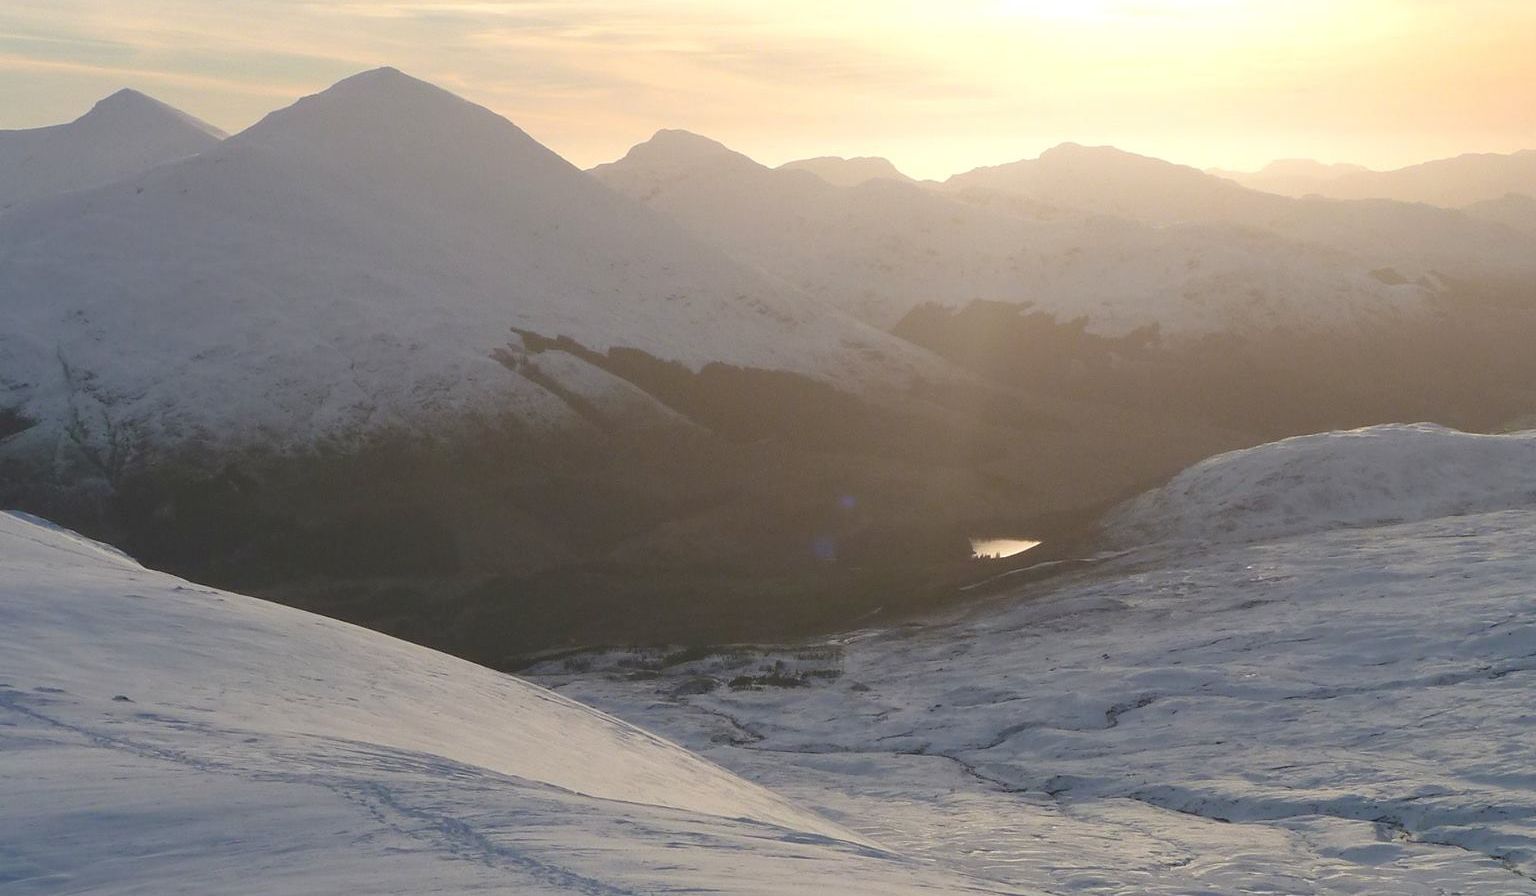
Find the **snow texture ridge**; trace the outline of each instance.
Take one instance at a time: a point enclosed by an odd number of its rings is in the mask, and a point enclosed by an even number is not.
[[[1164,486],[1129,502],[1114,514],[1107,525],[1112,538],[1125,545],[1157,541],[1194,542],[1240,542],[1259,541],[1343,527],[1370,526],[1536,505],[1536,432],[1496,435],[1469,434],[1430,424],[1398,424],[1296,437],[1210,458],[1182,472]]]

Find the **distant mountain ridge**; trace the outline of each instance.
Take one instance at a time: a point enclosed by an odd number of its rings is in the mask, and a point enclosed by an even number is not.
[[[1464,278],[1522,279],[1536,273],[1536,253],[1523,233],[1451,209],[1389,199],[1308,197],[1301,199],[1262,192],[1196,169],[1108,147],[1085,147],[1068,144],[1044,152],[1039,158],[977,170],[950,178],[944,188],[963,194],[1002,193],[1069,208],[1141,221],[1157,226],[1211,224],[1264,232],[1331,253],[1347,253],[1370,268],[1395,267],[1412,279],[1442,275]]]
[[[793,161],[780,165],[779,169],[808,171],[836,186],[853,187],[872,180],[883,178],[899,182],[913,182],[912,178],[903,173],[889,160],[881,157],[857,157],[849,158],[826,156]]]
[[[1327,166],[1279,162],[1253,173],[1223,171],[1214,173],[1249,187],[1290,196],[1318,195],[1336,199],[1387,199],[1456,208],[1498,199],[1509,194],[1536,196],[1536,150],[1524,150],[1512,153],[1471,153],[1386,171],[1374,171],[1355,166]]]
[[[69,191],[97,186],[137,173],[155,165],[199,153],[216,145],[225,135],[217,129],[138,91],[126,88],[98,102],[87,114],[69,124],[26,130],[0,131],[0,211],[21,203]]]
[[[1423,271],[1389,284],[1370,273],[1397,261],[1358,258],[1298,239],[1316,226],[1303,221],[1284,234],[1262,232],[1258,224],[1306,216],[1294,200],[1263,194],[1185,167],[1108,148],[1060,147],[1035,160],[971,172],[934,187],[877,179],[852,187],[836,186],[798,170],[770,169],[710,139],[664,131],[615,162],[592,169],[606,184],[665,213],[729,253],[875,325],[892,328],[914,309],[928,303],[957,308],[978,301],[1012,302],[1068,321],[1083,317],[1093,332],[1116,335],[1156,324],[1164,334],[1250,331],[1289,327],[1328,326],[1380,318],[1420,309],[1435,284],[1415,281]]]

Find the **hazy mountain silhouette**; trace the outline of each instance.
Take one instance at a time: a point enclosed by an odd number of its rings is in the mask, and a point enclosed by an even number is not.
[[[852,188],[834,186],[802,170],[770,169],[708,138],[663,131],[619,160],[592,170],[609,185],[668,214],[701,238],[801,289],[880,326],[891,327],[923,303],[960,307],[978,300],[1026,304],[1065,321],[1083,316],[1095,332],[1117,334],[1156,323],[1164,334],[1338,325],[1417,307],[1427,286],[1384,283],[1370,273],[1387,262],[1351,258],[1332,246],[1306,246],[1248,224],[1297,211],[1295,201],[1261,194],[1191,169],[1114,150],[1060,148],[1033,162],[992,170],[938,189],[877,179]],[[1167,227],[1170,203],[1182,203],[1194,223]],[[1108,216],[1105,208],[1122,209],[1126,217]]]
[[[1419,202],[1457,209],[1478,202],[1498,199],[1510,193],[1536,195],[1536,150],[1525,150],[1509,154],[1471,153],[1388,171],[1371,171],[1352,166],[1331,166],[1326,171],[1282,168],[1278,175],[1271,170],[1289,163],[1277,163],[1257,173],[1220,172],[1224,176],[1254,188],[1292,196],[1317,195],[1339,199],[1390,199],[1405,202]]]
[[[778,167],[782,169],[809,171],[831,184],[838,186],[852,187],[873,180],[881,178],[910,183],[913,179],[901,172],[889,160],[879,157],[818,157],[789,162]]]
[[[1368,172],[1367,167],[1351,164],[1328,164],[1309,159],[1287,159],[1272,162],[1257,172],[1246,172],[1223,169],[1209,169],[1207,173],[1222,177],[1253,189],[1283,195],[1298,197],[1321,193],[1319,186],[1323,183],[1348,175]]]
[[[1327,252],[1352,254],[1371,268],[1395,267],[1411,281],[1439,272],[1462,278],[1514,278],[1536,273],[1536,257],[1529,240],[1507,229],[1451,210],[1414,203],[1381,199],[1341,200],[1318,197],[1300,199],[1261,192],[1196,169],[1107,147],[1088,148],[1066,143],[1035,158],[951,177],[944,187],[957,195],[972,197],[992,191],[1013,194],[1033,201],[1164,225],[1220,224],[1267,232]]]

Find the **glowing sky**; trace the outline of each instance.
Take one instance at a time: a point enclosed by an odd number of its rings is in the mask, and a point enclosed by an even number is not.
[[[72,119],[113,89],[132,85],[230,130],[358,70],[390,63],[504,113],[564,156],[584,166],[612,158],[660,127],[681,127],[717,138],[767,163],[820,154],[884,154],[916,176],[934,176],[1029,156],[1059,142],[1106,143],[1195,165],[1253,168],[1273,158],[1299,156],[1390,167],[1466,151],[1505,151],[1536,147],[1536,0],[803,0],[43,0],[0,2],[0,127],[29,127]]]

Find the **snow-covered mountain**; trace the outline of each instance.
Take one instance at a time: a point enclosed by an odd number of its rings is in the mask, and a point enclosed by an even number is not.
[[[548,664],[535,679],[689,744],[724,765],[897,846],[1015,888],[1101,896],[1283,894],[1536,894],[1536,718],[1529,709],[1536,666],[1536,561],[1528,547],[1536,532],[1531,435],[1496,440],[1417,427],[1393,427],[1279,443],[1193,469],[1246,468],[1221,499],[1254,504],[1236,516],[1202,500],[1198,508],[1267,541],[1133,552],[917,624],[856,633],[797,649],[728,653],[675,665],[648,682],[625,678],[624,652],[593,655],[587,673]],[[772,673],[798,687],[748,686]],[[1251,528],[1264,515],[1294,526]],[[1363,529],[1389,515],[1415,521]],[[1337,503],[1322,498],[1324,484],[1341,492]]]
[[[831,184],[848,187],[857,186],[868,181],[882,178],[902,182],[911,182],[912,178],[902,173],[890,160],[880,157],[857,157],[849,158],[829,156],[791,161],[778,167],[785,170],[802,170],[811,172]]]
[[[679,220],[699,237],[809,293],[880,326],[891,327],[915,306],[929,302],[958,307],[977,300],[1026,303],[1066,320],[1087,317],[1094,332],[1123,333],[1155,322],[1167,333],[1329,326],[1410,312],[1420,307],[1433,287],[1372,276],[1380,262],[1367,263],[1330,247],[1310,245],[1218,221],[1175,226],[1102,214],[1116,205],[1084,212],[1053,207],[1053,199],[1084,200],[1064,189],[1026,202],[994,189],[932,190],[879,178],[851,188],[834,186],[801,170],[770,169],[705,137],[665,130],[618,161],[593,169],[605,183]],[[1189,169],[1173,183],[1148,182],[1157,195],[1200,204],[1201,190],[1267,206],[1289,204]],[[1123,176],[1140,183],[1140,167],[1179,170],[1154,159]],[[1122,194],[1118,179],[1102,188],[1105,199]],[[1072,153],[1046,154],[1053,160]]]
[[[1000,892],[890,851],[646,732],[532,684],[346,624],[151,572],[113,550],[30,518],[0,513],[0,885],[7,893],[439,893],[602,894],[697,891],[748,894],[806,894],[835,879],[840,892],[872,894]]]
[[[950,191],[983,190],[1015,194],[1060,206],[1131,219],[1165,223],[1227,221],[1247,221],[1275,214],[1286,206],[1285,200],[1241,186],[1195,169],[1105,146],[1089,147],[1069,142],[1046,151],[1037,158],[980,168],[953,176],[943,184]]]
[[[503,118],[391,68],[358,75],[276,113],[207,152],[103,187],[29,205],[0,219],[0,403],[44,423],[29,439],[70,427],[146,432],[169,439],[257,439],[285,444],[376,429],[441,427],[466,418],[568,419],[572,413],[560,396],[510,369],[523,348],[510,328],[573,338],[596,352],[623,345],[696,368],[712,361],[803,373],[857,390],[874,385],[899,389],[905,370],[931,363],[912,348],[756,274],[573,167]],[[625,387],[597,368],[572,362],[561,385],[572,392],[611,395]]]
[[[1499,198],[1510,193],[1536,195],[1536,149],[1510,153],[1471,153],[1388,171],[1373,171],[1351,166],[1332,166],[1326,171],[1276,171],[1277,163],[1257,173],[1221,172],[1223,176],[1253,188],[1292,196],[1317,195],[1339,199],[1390,199],[1405,202],[1418,202],[1453,208]]]
[[[960,195],[999,192],[1067,208],[1117,216],[1156,225],[1213,224],[1265,232],[1318,250],[1348,255],[1370,269],[1392,268],[1396,275],[1413,281],[1443,273],[1460,278],[1527,278],[1536,274],[1536,249],[1529,235],[1450,209],[1360,195],[1341,200],[1317,197],[1299,199],[1260,192],[1206,172],[1108,147],[1085,147],[1067,143],[1032,159],[956,175],[944,184],[945,189]]]
[[[1468,434],[1430,424],[1377,426],[1351,431],[1302,436],[1213,457],[1179,474],[1169,483],[1136,499],[1116,513],[1109,527],[1115,538],[1125,544],[1140,544],[1154,541],[1253,542],[1343,527],[1364,527],[1536,505],[1536,433],[1501,435]]]
[[[28,130],[0,131],[0,211],[24,202],[66,192],[102,185],[143,171],[159,164],[197,154],[217,144],[225,136],[219,130],[137,91],[126,88],[98,102],[88,113],[71,123]]]

